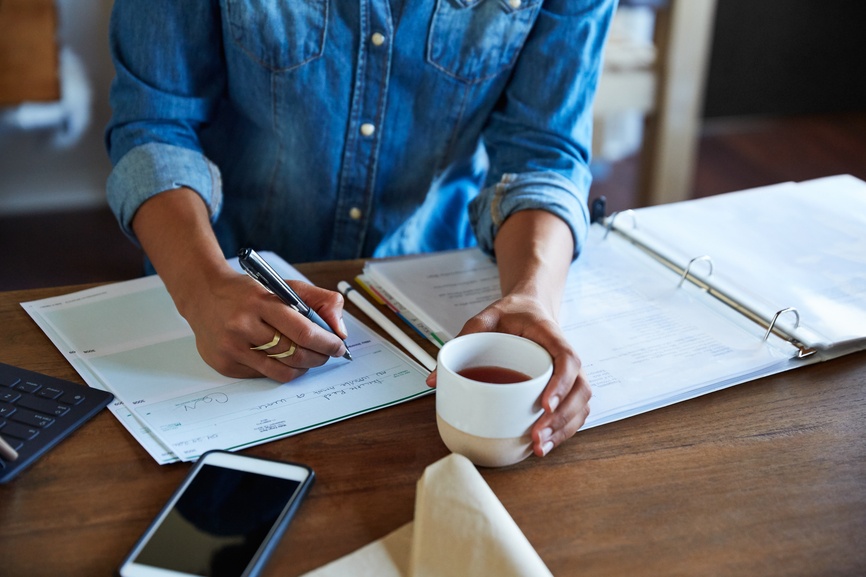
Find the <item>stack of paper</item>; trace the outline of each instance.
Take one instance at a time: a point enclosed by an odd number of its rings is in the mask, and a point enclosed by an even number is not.
[[[143,447],[160,463],[194,460],[209,449],[235,450],[292,435],[430,393],[424,379],[429,372],[346,313],[344,317],[350,337],[346,340],[354,360],[331,359],[328,363],[285,385],[268,379],[236,379],[222,376],[204,362],[197,351],[192,330],[178,312],[161,280],[154,276],[100,287],[57,297],[21,304],[90,386],[110,391],[117,397],[110,409]],[[304,280],[300,274],[274,254],[266,254],[273,267],[285,278]]]
[[[594,224],[583,252],[570,271],[560,314],[560,324],[581,359],[593,391],[587,427],[603,424],[770,374],[866,348],[866,182],[844,176],[790,184],[637,210],[608,220],[608,227]],[[466,321],[500,296],[497,267],[477,249],[366,263],[363,279],[372,291],[438,345],[457,335]],[[771,335],[766,332],[776,312],[780,312]],[[687,282],[680,282],[691,263]]]

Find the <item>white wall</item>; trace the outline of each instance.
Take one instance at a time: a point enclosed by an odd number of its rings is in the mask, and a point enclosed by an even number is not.
[[[59,103],[0,109],[0,215],[7,215],[105,206],[105,182],[111,168],[102,140],[104,128],[109,119],[108,91],[113,72],[108,50],[107,32],[112,0],[57,0],[58,14],[58,41],[61,48],[61,77],[62,99]]]

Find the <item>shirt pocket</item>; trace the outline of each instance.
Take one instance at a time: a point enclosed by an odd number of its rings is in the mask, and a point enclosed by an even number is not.
[[[328,13],[328,0],[281,0],[226,0],[225,7],[226,20],[232,41],[250,58],[269,70],[282,71],[298,67],[319,57],[323,53]]]
[[[476,82],[490,78],[512,67],[531,29],[542,0],[438,0],[428,33],[427,52],[427,61],[444,72],[465,82]]]

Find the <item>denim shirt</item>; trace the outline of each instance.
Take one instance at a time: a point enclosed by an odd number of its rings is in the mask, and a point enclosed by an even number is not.
[[[115,0],[110,29],[110,45],[117,75],[110,90],[113,114],[105,136],[113,167],[107,186],[108,201],[125,232],[135,241],[130,222],[141,203],[163,191],[183,186],[194,189],[205,201],[225,255],[233,256],[240,245],[274,251],[290,262],[394,255],[479,245],[490,253],[498,227],[514,211],[541,208],[560,216],[573,230],[576,257],[587,230],[592,101],[600,69],[601,53],[616,0],[155,0]]]

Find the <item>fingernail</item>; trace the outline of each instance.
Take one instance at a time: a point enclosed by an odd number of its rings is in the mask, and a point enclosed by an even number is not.
[[[552,435],[553,431],[551,427],[546,427],[540,431],[539,440],[541,441],[545,441],[549,439]]]
[[[342,317],[340,317],[339,322],[339,327],[342,334],[348,336],[346,326]]]
[[[542,448],[543,456],[546,456],[552,449],[554,445],[552,441],[548,441],[542,445]]]
[[[560,397],[557,395],[552,395],[549,400],[549,404],[551,412],[554,412],[558,406],[560,402]]]

